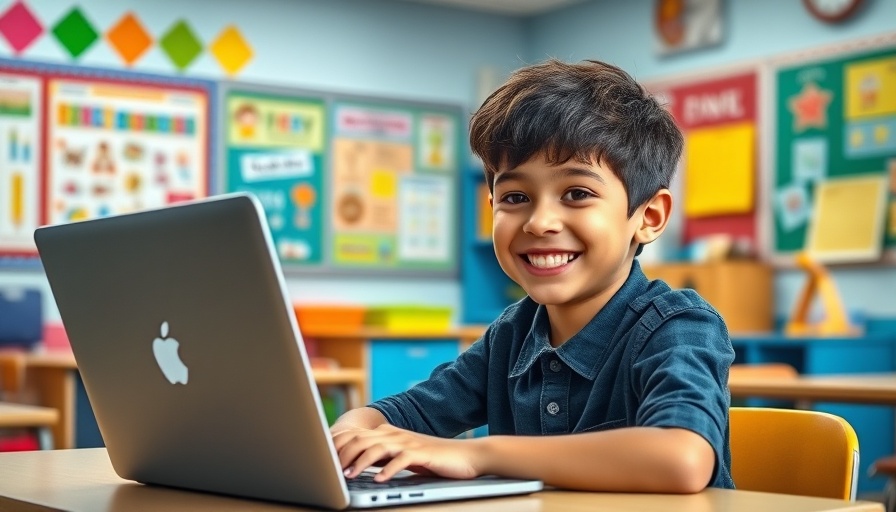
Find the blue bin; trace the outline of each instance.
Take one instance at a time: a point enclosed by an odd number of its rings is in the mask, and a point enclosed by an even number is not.
[[[16,347],[31,348],[42,340],[43,334],[42,301],[41,292],[35,289],[11,288],[0,288],[0,347]]]

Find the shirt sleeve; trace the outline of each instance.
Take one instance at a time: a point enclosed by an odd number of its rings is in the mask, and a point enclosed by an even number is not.
[[[694,307],[676,313],[666,318],[655,317],[656,327],[637,354],[633,367],[633,385],[640,396],[640,404],[636,417],[636,425],[644,426],[683,428],[699,434],[709,442],[717,456],[713,480],[721,467],[727,464],[728,415],[730,404],[727,382],[729,369],[734,357],[734,352],[724,323],[717,313],[708,308]]]
[[[490,332],[490,327],[484,335],[454,361],[437,366],[428,378],[407,391],[378,400],[368,406],[381,412],[392,425],[417,432],[442,437],[453,437],[487,422],[486,407],[486,391]]]

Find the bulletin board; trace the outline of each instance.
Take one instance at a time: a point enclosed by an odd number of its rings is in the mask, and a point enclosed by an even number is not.
[[[760,125],[760,86],[760,72],[757,66],[743,66],[708,74],[690,74],[684,78],[647,83],[647,87],[656,98],[670,110],[685,138],[685,145],[681,161],[683,229],[682,242],[686,244],[708,235],[722,234],[747,241],[755,247],[759,244],[756,212],[758,200],[759,142],[757,132]]]
[[[0,265],[37,259],[32,237],[34,229],[43,224],[56,224],[134,211],[206,196],[210,189],[211,127],[213,83],[196,80],[69,66],[41,64],[0,59],[0,171]]]
[[[333,106],[331,198],[332,237],[329,241],[334,265],[341,267],[446,271],[454,269],[456,256],[457,192],[460,121],[456,112],[424,107],[413,107],[383,103],[365,103],[349,101],[336,101]]]
[[[825,52],[800,61],[777,65],[775,71],[775,141],[772,202],[774,252],[778,255],[786,255],[805,249],[812,222],[821,217],[816,213],[816,191],[821,183],[852,178],[861,186],[863,176],[887,180],[885,204],[878,214],[884,216],[877,248],[890,249],[896,246],[896,206],[893,188],[896,184],[896,42],[857,49]],[[854,208],[831,201],[837,215],[820,215],[842,223],[852,218],[864,225],[856,216],[867,213],[865,208]],[[844,198],[857,196],[843,193]],[[826,240],[826,246],[835,242]]]
[[[234,82],[220,85],[225,114],[221,119],[224,192],[247,191],[257,194],[265,210],[275,247],[285,270],[336,271],[379,271],[395,273],[453,274],[457,271],[458,184],[463,126],[459,107],[335,94]]]
[[[226,164],[225,189],[229,191],[246,191],[254,193],[263,205],[277,253],[285,265],[320,265],[323,261],[323,240],[325,218],[322,204],[326,159],[326,104],[323,98],[297,94],[287,91],[247,86],[230,85],[222,88],[224,152],[223,160]]]

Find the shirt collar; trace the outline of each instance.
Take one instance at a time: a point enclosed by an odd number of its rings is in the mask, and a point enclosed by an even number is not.
[[[561,360],[577,373],[588,380],[594,380],[603,360],[606,350],[610,345],[630,304],[645,292],[649,283],[637,260],[634,259],[630,273],[624,284],[608,302],[582,330],[556,350],[551,346],[549,337],[550,327],[547,311],[543,305],[538,306],[516,362],[509,376],[518,377],[527,371],[543,353],[554,351]]]

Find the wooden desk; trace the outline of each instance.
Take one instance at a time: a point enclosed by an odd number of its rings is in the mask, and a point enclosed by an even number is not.
[[[59,449],[75,448],[76,385],[77,365],[71,351],[48,351],[30,353],[25,356],[26,376],[26,387],[33,392],[35,401],[40,405],[57,409],[59,413],[59,423],[52,429],[54,446]],[[320,385],[343,386],[348,390],[347,396],[349,408],[362,406],[366,387],[366,372],[359,369],[313,369],[314,380]]]
[[[109,512],[139,510],[148,512],[175,510],[210,510],[219,511],[244,510],[265,511],[310,510],[300,507],[143,485],[120,479],[113,471],[105,449],[90,449],[0,453],[0,510],[31,510],[62,509],[74,512],[103,510]],[[453,502],[424,506],[406,506],[390,509],[402,512],[440,511],[475,512],[581,512],[597,510],[627,511],[698,512],[724,511],[731,512],[779,511],[796,512],[884,512],[883,504],[868,502],[846,502],[838,500],[741,491],[710,489],[694,495],[656,495],[549,491],[525,496]]]
[[[880,374],[818,375],[771,379],[759,378],[734,378],[729,381],[729,388],[733,397],[743,397],[768,398],[820,402],[837,402],[896,406],[896,373]]]

